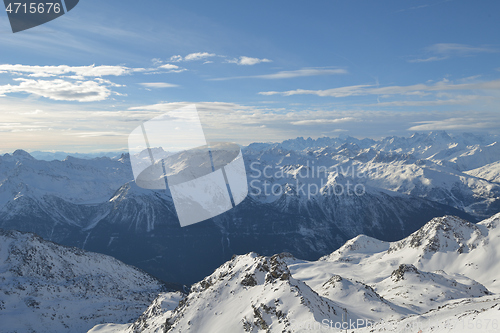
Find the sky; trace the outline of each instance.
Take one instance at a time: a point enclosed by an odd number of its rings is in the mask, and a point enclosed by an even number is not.
[[[415,132],[445,131],[500,134],[500,2],[496,0],[396,0],[238,1],[181,1],[159,0],[137,1],[109,0],[82,0],[73,10],[57,19],[26,31],[12,33],[6,12],[0,14],[0,152],[11,152],[17,149],[51,151],[82,152],[127,151],[127,136],[142,123],[171,110],[196,104],[208,141],[229,141],[244,145],[253,142],[275,142],[297,137],[348,136],[377,139],[389,136],[408,136]]]

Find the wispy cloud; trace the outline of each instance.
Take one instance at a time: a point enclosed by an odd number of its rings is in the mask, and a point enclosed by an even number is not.
[[[175,84],[168,83],[162,82],[152,82],[148,83],[138,83],[141,85],[147,88],[166,88],[179,87],[179,85]]]
[[[467,95],[465,96],[458,96],[454,98],[444,99],[431,100],[421,101],[401,101],[381,102],[374,104],[370,104],[366,106],[391,107],[410,107],[433,106],[456,105],[463,105],[470,104],[477,100],[481,98],[488,98],[483,96],[471,95]]]
[[[420,63],[438,61],[448,59],[452,57],[459,56],[463,57],[466,56],[470,56],[482,53],[496,53],[500,52],[500,50],[487,46],[474,46],[462,44],[452,43],[438,43],[430,46],[424,49],[425,57],[421,58],[417,58],[408,60],[408,62],[413,63]]]
[[[377,87],[374,85],[356,85],[323,90],[307,90],[301,89],[279,92],[274,91],[260,92],[261,95],[281,95],[285,96],[300,95],[315,95],[323,97],[329,96],[338,98],[343,97],[369,95],[416,95],[427,92],[451,91],[466,90],[500,90],[500,80],[495,80],[482,82],[454,84],[446,80],[443,80],[433,85],[425,84],[419,84],[407,86],[397,86]]]
[[[449,58],[446,56],[441,57],[435,56],[431,56],[427,58],[415,59],[408,60],[408,62],[413,63],[421,63],[428,62],[439,61],[444,60]]]
[[[230,59],[225,62],[230,63],[234,63],[240,65],[255,65],[261,63],[267,63],[272,62],[271,60],[264,58],[263,59],[255,58],[245,56],[241,56],[238,58]]]
[[[366,94],[364,91],[369,87],[374,87],[371,85],[355,85],[353,86],[348,86],[342,87],[323,90],[311,90],[299,89],[287,91],[280,92],[276,91],[259,92],[260,95],[267,95],[265,96],[276,95],[288,96],[297,95],[316,95],[324,97],[324,96],[339,97],[346,97],[350,96]]]
[[[220,81],[236,79],[245,79],[249,78],[256,79],[287,79],[291,78],[312,76],[327,75],[334,75],[347,74],[348,72],[347,70],[343,69],[307,68],[302,69],[290,71],[282,71],[275,73],[271,74],[248,76],[242,76],[230,77],[207,79],[213,81]]]
[[[493,123],[491,120],[486,121],[483,119],[474,118],[470,117],[466,117],[462,118],[449,118],[441,120],[427,121],[421,121],[416,123],[419,125],[415,125],[407,129],[413,131],[421,131],[444,130],[472,130],[477,129],[498,128],[500,125],[500,123],[497,118]]]
[[[328,124],[333,124],[347,122],[357,121],[359,120],[353,117],[342,117],[344,118],[330,119],[312,119],[296,121],[291,122],[292,125],[309,125]]]
[[[425,5],[414,6],[406,9],[402,9],[395,12],[401,12],[415,10],[425,8],[430,6],[427,4],[423,4]]]
[[[457,55],[455,54],[462,55],[467,55],[479,53],[496,53],[500,51],[489,47],[479,47],[462,44],[450,43],[437,43],[427,48],[428,52],[433,52],[438,54]]]
[[[402,9],[395,11],[396,13],[410,11],[417,10],[430,7],[436,6],[441,4],[444,3],[454,1],[452,0],[442,0],[444,1],[440,1],[430,4],[423,4],[415,6],[410,7],[405,9]]]

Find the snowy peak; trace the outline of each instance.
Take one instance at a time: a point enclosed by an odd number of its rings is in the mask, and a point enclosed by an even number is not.
[[[13,152],[13,156],[18,159],[34,159],[29,153],[21,149],[19,149]]]
[[[376,284],[376,290],[385,298],[402,307],[421,313],[437,307],[437,304],[442,304],[452,300],[471,297],[480,297],[492,294],[484,285],[461,275],[448,275],[444,271],[428,272],[418,270],[413,264],[401,264],[397,269],[392,272],[391,276]]]
[[[137,332],[164,332],[166,320],[172,315],[175,309],[186,296],[185,294],[178,292],[160,293],[157,298],[153,301],[146,311],[132,324],[126,327],[126,332],[134,333]],[[99,325],[89,332],[103,332],[98,328],[107,328]]]
[[[453,139],[452,138],[446,131],[442,130],[438,131],[432,131],[428,133],[426,140],[433,141],[439,140],[440,141],[448,142]]]
[[[361,292],[364,300],[370,299],[376,299],[383,302],[386,302],[374,289],[367,285],[361,282],[352,280],[338,275],[333,275],[329,280],[322,285],[323,291],[322,295],[327,297],[333,300],[339,300],[345,297],[351,296],[357,292]]]
[[[239,283],[245,287],[252,287],[276,282],[277,280],[286,281],[290,278],[290,272],[286,264],[282,259],[282,255],[276,255],[270,258],[260,256],[255,253],[250,253],[246,255],[237,256],[232,260],[223,265],[212,274],[200,282],[192,286],[191,291],[196,292],[203,291],[212,286],[219,280],[229,275],[236,276],[241,272],[243,267],[245,273],[240,275]]]
[[[327,261],[342,260],[351,261],[354,254],[369,254],[376,253],[389,250],[390,243],[386,242],[361,234],[352,239],[348,241],[340,248],[331,254],[318,259]]]
[[[398,251],[404,248],[413,248],[423,250],[423,255],[439,252],[445,252],[454,251],[460,253],[468,252],[472,249],[476,248],[480,239],[484,236],[480,228],[470,222],[455,216],[445,216],[433,219],[417,231],[401,241],[394,243],[390,248],[388,252]]]
[[[303,282],[293,279],[285,261],[286,255],[277,255],[270,257],[262,257],[252,252],[246,255],[237,256],[217,269],[214,273],[192,286],[190,294],[180,302],[176,309],[166,316],[166,312],[151,314],[148,318],[142,317],[142,321],[155,322],[156,318],[166,318],[162,328],[164,332],[182,332],[186,331],[201,332],[220,332],[222,327],[225,332],[246,332],[269,331],[277,332],[288,331],[300,331],[300,327],[296,327],[295,320],[299,323],[314,323],[317,317],[336,322],[342,320],[342,314],[347,311],[329,300],[320,296],[312,290]],[[359,317],[354,313],[349,313],[350,318],[354,319]]]

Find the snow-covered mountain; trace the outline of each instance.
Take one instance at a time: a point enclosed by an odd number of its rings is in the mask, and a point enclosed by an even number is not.
[[[500,161],[498,161],[493,163],[487,164],[478,168],[466,171],[464,172],[467,174],[476,177],[481,178],[494,183],[500,183]]]
[[[322,258],[316,263],[318,267],[322,266],[336,270],[340,275],[344,271],[343,267],[346,262],[350,264],[357,263],[360,267],[354,272],[350,272],[347,276],[366,280],[367,273],[372,269],[376,269],[388,276],[402,264],[411,265],[420,270],[434,271],[443,270],[449,274],[462,274],[483,284],[491,291],[500,293],[500,281],[497,277],[500,268],[500,264],[496,259],[496,254],[500,252],[500,244],[498,240],[500,236],[500,213],[490,218],[474,224],[456,217],[448,216],[433,219],[416,232],[401,241],[389,243],[371,239],[365,236],[360,236],[347,242],[343,247],[329,255]],[[379,282],[376,279],[368,281]]]
[[[318,184],[320,196],[337,185],[345,185],[349,180],[352,185],[351,191],[355,192],[355,184],[368,189],[385,190],[410,196],[423,198],[451,206],[479,218],[484,218],[497,212],[499,208],[500,187],[495,181],[498,169],[496,162],[500,161],[500,144],[497,136],[477,136],[468,134],[452,137],[443,131],[426,134],[416,134],[408,138],[391,137],[378,141],[351,138],[339,139],[320,138],[316,140],[299,138],[275,144],[251,144],[245,151],[249,167],[253,172],[250,177],[258,186],[264,184],[263,175],[252,167],[252,163],[268,169],[267,174],[279,175],[271,182],[283,184],[284,192],[297,192],[297,183]],[[276,195],[265,195],[268,201],[276,200]],[[476,172],[472,170],[484,167]],[[280,170],[285,174],[280,177]]]
[[[500,267],[497,258],[500,248],[500,213],[476,225],[453,216],[435,218],[411,235],[397,242],[385,242],[362,235],[350,240],[335,252],[316,261],[299,260],[287,253],[265,258],[254,253],[234,257],[201,281],[193,285],[190,294],[179,300],[174,293],[162,293],[137,321],[128,325],[100,325],[90,332],[235,332],[321,332],[338,331],[342,324],[352,332],[402,332],[497,332],[500,319],[500,285],[497,281]]]
[[[281,143],[255,143],[243,148],[244,157],[251,194],[236,208],[210,220],[184,228],[180,227],[169,191],[144,190],[134,184],[128,154],[115,158],[104,157],[89,159],[69,157],[62,161],[41,161],[20,150],[0,157],[0,228],[33,232],[48,240],[110,255],[147,271],[167,281],[193,283],[211,272],[235,253],[257,252],[266,255],[287,251],[300,258],[313,260],[338,248],[347,240],[362,233],[388,242],[404,238],[434,217],[450,214],[475,222],[500,210],[500,184],[496,182],[495,170],[499,159],[497,137],[466,134],[452,137],[444,132],[416,134],[409,138],[390,137],[377,141],[369,139],[360,140],[350,137],[288,140]],[[166,168],[175,172],[183,161],[166,159]]]
[[[88,252],[75,248],[64,247],[44,240],[34,234],[0,230],[0,331],[5,333],[20,332],[85,332],[98,323],[112,322],[125,323],[139,316],[160,291],[167,290],[165,284],[146,273],[106,255]]]

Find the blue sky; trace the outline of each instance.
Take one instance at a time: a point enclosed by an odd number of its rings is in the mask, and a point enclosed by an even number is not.
[[[128,133],[145,121],[169,110],[196,102],[208,138],[245,144],[258,141],[278,141],[299,136],[312,137],[345,135],[376,138],[436,130],[498,134],[500,126],[500,19],[500,1],[435,0],[321,1],[151,1],[82,0],[71,12],[42,26],[12,35],[6,13],[0,14],[0,151],[7,152],[20,148],[28,150],[61,150],[75,152],[126,150]]]

